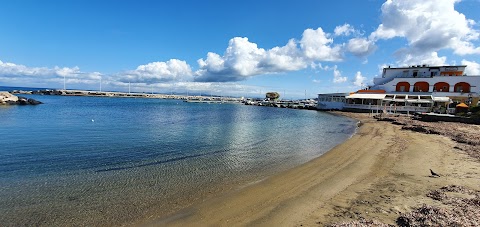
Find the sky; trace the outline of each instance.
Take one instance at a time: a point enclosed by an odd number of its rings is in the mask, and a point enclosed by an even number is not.
[[[128,91],[129,87],[132,92],[179,93],[260,97],[270,91],[279,92],[282,98],[314,98],[319,93],[352,92],[372,84],[373,78],[381,75],[381,68],[424,64],[433,65],[467,65],[466,75],[480,75],[480,0],[337,0],[333,1],[301,0],[292,1],[280,0],[212,0],[208,1],[186,0],[165,1],[143,0],[68,0],[64,1],[44,0],[0,0],[0,86],[41,87],[59,89],[81,89],[111,91]]]

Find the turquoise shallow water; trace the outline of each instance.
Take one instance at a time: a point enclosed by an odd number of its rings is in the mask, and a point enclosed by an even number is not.
[[[331,115],[323,112],[225,104],[209,104],[187,103],[175,100],[118,98],[43,96],[28,96],[46,103],[38,106],[16,106],[0,107],[0,224],[5,225],[116,225],[135,222],[146,217],[168,214],[197,201],[229,191],[306,162],[322,154],[351,136],[356,129],[356,122],[350,119]]]

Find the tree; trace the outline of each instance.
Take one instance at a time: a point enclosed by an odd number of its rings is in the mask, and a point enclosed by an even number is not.
[[[278,92],[267,92],[266,95],[266,99],[272,100],[276,100],[279,99],[280,95]]]

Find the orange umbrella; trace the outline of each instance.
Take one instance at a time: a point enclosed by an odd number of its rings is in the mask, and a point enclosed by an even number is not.
[[[461,104],[456,105],[456,108],[469,108],[469,106],[464,103],[459,103]]]

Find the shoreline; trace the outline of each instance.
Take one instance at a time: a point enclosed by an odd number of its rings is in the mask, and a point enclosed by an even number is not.
[[[333,113],[360,120],[358,131],[351,138],[319,157],[304,164],[238,190],[204,201],[165,218],[144,220],[136,225],[156,226],[160,225],[177,226],[243,226],[248,225],[273,226],[310,226],[327,225],[360,219],[375,220],[388,224],[394,224],[397,217],[410,211],[423,204],[437,205],[438,202],[426,196],[429,191],[448,185],[459,185],[475,190],[480,190],[478,183],[480,176],[480,163],[464,153],[455,150],[456,143],[447,137],[402,130],[400,126],[376,120],[365,114]],[[429,169],[433,169],[441,174],[440,178],[431,178]]]

